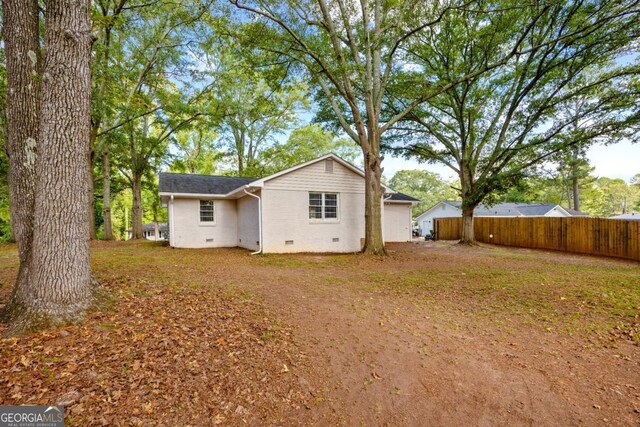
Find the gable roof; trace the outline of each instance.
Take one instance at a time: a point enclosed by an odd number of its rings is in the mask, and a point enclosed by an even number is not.
[[[230,192],[253,182],[258,178],[247,178],[223,176],[217,176],[190,174],[159,173],[159,193],[193,194],[206,195],[225,195]]]
[[[395,192],[390,195],[391,196],[387,198],[384,200],[403,202],[420,202],[420,200],[408,195],[399,192]]]
[[[180,194],[186,197],[207,196],[214,196],[221,197],[236,196],[244,191],[246,187],[262,187],[266,181],[270,180],[318,162],[328,159],[334,160],[348,169],[364,178],[364,172],[355,166],[333,153],[325,155],[262,178],[247,178],[239,177],[168,173],[164,172],[159,174],[159,192],[160,196],[167,195]],[[402,202],[419,202],[419,200],[405,194],[400,193],[382,184],[387,194],[392,194],[387,200]]]

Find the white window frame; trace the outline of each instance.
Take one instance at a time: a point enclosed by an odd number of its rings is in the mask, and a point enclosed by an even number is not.
[[[200,199],[198,202],[198,222],[200,226],[215,226],[217,217],[216,213],[217,209],[215,200],[210,200]],[[201,218],[202,211],[202,207],[201,203],[203,202],[209,202],[212,204],[213,210],[213,220],[211,221],[202,221],[202,216]]]
[[[307,198],[308,209],[312,206],[310,203],[310,198],[311,194],[321,194],[321,218],[308,218],[310,223],[321,223],[340,222],[340,193],[334,192],[309,191]],[[325,218],[325,209],[327,206],[325,201],[325,197],[327,194],[336,196],[336,218]],[[307,215],[309,215],[309,211],[307,211]]]

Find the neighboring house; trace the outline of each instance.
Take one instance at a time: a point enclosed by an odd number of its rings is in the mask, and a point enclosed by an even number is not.
[[[361,250],[365,231],[365,189],[364,172],[334,154],[329,154],[261,179],[182,174],[161,173],[159,177],[159,191],[164,207],[168,207],[170,245],[174,247],[193,248],[216,247],[241,247],[265,253],[310,252],[355,252]],[[411,241],[411,208],[418,200],[385,187],[383,209],[383,237],[386,242]]]
[[[626,213],[628,214],[623,214],[617,215],[610,217],[610,219],[627,220],[639,220],[640,222],[640,213]]]
[[[143,233],[144,237],[148,240],[161,241],[168,240],[168,229],[169,231],[168,223],[157,223],[158,232],[158,236],[155,235],[156,227],[155,223],[143,224]]]
[[[555,204],[502,203],[491,206],[480,205],[474,211],[474,217],[491,217],[495,216],[504,217],[557,217],[586,216],[586,214],[571,209],[567,209]],[[421,236],[432,233],[434,229],[434,219],[445,217],[462,217],[461,201],[441,201],[418,216],[415,220],[420,230]]]
[[[155,236],[156,227],[155,223],[149,223],[143,225],[143,237],[148,240],[157,241],[161,241],[168,240],[168,232],[169,228],[167,223],[158,223],[158,237]],[[132,235],[132,229],[127,230],[128,234],[128,238],[131,239]]]

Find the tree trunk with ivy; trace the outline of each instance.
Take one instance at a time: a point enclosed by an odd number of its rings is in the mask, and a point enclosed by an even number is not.
[[[17,279],[8,302],[3,311],[3,317],[10,320],[16,317],[24,306],[31,271],[29,267],[32,247],[33,225],[33,212],[35,197],[36,169],[38,131],[39,71],[41,59],[39,40],[38,0],[4,0],[2,3],[7,75],[7,95],[10,100],[6,105],[7,122],[7,137],[6,148],[9,159],[9,180],[10,213],[12,224],[12,233],[17,245],[20,265]]]
[[[33,244],[30,263],[31,270],[24,311],[11,326],[11,333],[22,333],[41,328],[76,321],[92,306],[94,293],[89,262],[88,194],[86,188],[88,177],[87,161],[90,148],[90,115],[91,81],[90,65],[92,37],[90,16],[91,4],[90,0],[48,0],[45,24],[46,55],[41,82],[38,159],[34,213]]]

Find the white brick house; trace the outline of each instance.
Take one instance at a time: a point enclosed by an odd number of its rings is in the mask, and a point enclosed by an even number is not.
[[[219,247],[241,247],[265,253],[310,252],[356,252],[360,250],[365,230],[365,189],[363,172],[334,154],[330,154],[260,179],[161,173],[159,191],[163,204],[169,210],[169,240],[171,246],[190,248]],[[385,187],[383,218],[383,236],[386,242],[411,241],[411,208],[418,200]]]

